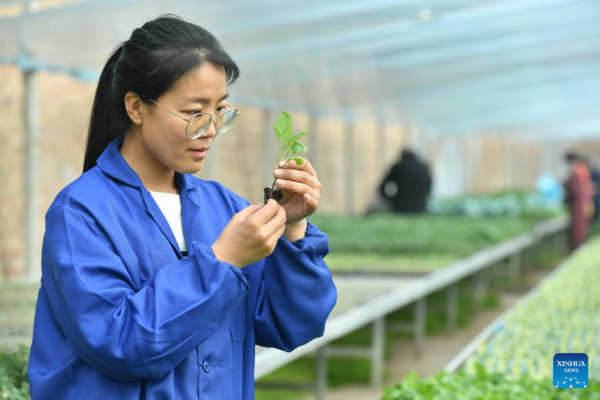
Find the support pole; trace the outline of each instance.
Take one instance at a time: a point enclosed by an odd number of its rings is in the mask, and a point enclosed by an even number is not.
[[[354,127],[352,123],[346,121],[344,124],[344,142],[345,154],[343,155],[344,165],[344,184],[345,204],[346,212],[350,215],[354,215],[355,211],[355,179],[354,168],[356,160],[355,159],[355,150]]]
[[[426,327],[427,305],[427,298],[425,297],[418,300],[415,304],[414,334],[415,342],[415,352],[416,356],[420,356],[423,353],[424,343],[426,335]]]
[[[382,167],[386,160],[386,153],[388,145],[389,145],[386,139],[386,126],[381,122],[377,124],[377,129],[376,133],[377,139],[377,159]]]
[[[521,258],[521,253],[516,253],[510,257],[509,263],[509,274],[511,283],[511,287],[519,287],[521,284],[522,273],[521,268],[522,263]]]
[[[385,350],[385,316],[384,316],[374,322],[372,326],[372,350],[371,359],[372,363],[371,372],[371,385],[376,388],[380,388],[382,384]]]
[[[448,287],[448,296],[446,305],[447,323],[447,329],[449,333],[453,334],[456,330],[457,326],[458,314],[458,294],[459,286],[458,288],[458,282]]]
[[[317,349],[316,354],[316,400],[324,400],[327,389],[328,373],[327,350],[327,346],[324,346]]]
[[[319,173],[319,155],[319,143],[317,130],[318,124],[318,120],[316,116],[310,113],[309,118],[309,126],[308,133],[309,131],[308,140],[308,147],[309,149],[306,156],[309,160],[314,169]]]
[[[273,132],[273,123],[275,119],[273,111],[268,110],[264,110],[263,147],[264,151],[263,156],[263,172],[266,186],[270,187],[274,179],[272,172],[276,165],[279,152],[276,148],[276,139]]]
[[[24,144],[25,154],[24,158],[25,184],[25,227],[24,264],[23,273],[30,275],[41,271],[41,266],[38,265],[38,216],[38,193],[39,145],[38,77],[36,71],[24,71],[25,92],[24,107],[24,117],[25,137]]]
[[[23,114],[24,138],[24,158],[23,163],[25,183],[24,187],[25,209],[24,224],[25,228],[24,237],[23,261],[25,265],[20,272],[30,276],[41,271],[38,247],[38,197],[37,184],[39,160],[39,119],[38,96],[38,76],[35,70],[23,71],[24,89]],[[26,4],[26,10],[29,14],[38,8],[38,0],[29,0]]]

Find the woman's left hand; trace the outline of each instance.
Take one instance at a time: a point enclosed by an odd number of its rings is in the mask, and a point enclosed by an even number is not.
[[[280,166],[273,172],[276,179],[276,187],[282,191],[283,197],[279,204],[286,210],[287,224],[293,224],[301,221],[312,214],[317,210],[320,198],[320,191],[322,186],[317,177],[317,173],[308,160],[304,159],[302,165],[298,166],[294,160],[289,160],[284,166]]]

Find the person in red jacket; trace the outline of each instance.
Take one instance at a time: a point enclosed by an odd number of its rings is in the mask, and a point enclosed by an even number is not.
[[[569,153],[565,155],[565,161],[570,165],[570,174],[565,183],[564,182],[565,192],[564,202],[569,208],[570,214],[569,247],[571,252],[580,246],[586,238],[589,227],[590,220],[594,213],[593,206],[593,193],[589,169],[586,165],[581,156],[575,153]]]

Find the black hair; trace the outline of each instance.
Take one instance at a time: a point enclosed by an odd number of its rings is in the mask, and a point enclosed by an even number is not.
[[[207,62],[224,69],[228,84],[232,84],[239,77],[239,69],[237,65],[224,50],[218,40],[206,29],[188,22],[173,14],[165,14],[144,24],[141,28],[136,28],[129,39],[118,46],[108,60],[102,71],[96,91],[90,121],[83,169],[84,173],[95,165],[98,158],[112,140],[120,137],[119,147],[123,142],[124,136],[132,122],[125,110],[124,99],[127,92],[134,92],[146,103],[151,99],[156,99],[173,88],[177,80],[192,70]]]
[[[411,160],[409,161],[417,160],[418,158],[416,153],[411,149],[406,148],[401,151],[401,153],[400,158],[403,160]]]
[[[569,152],[565,154],[564,159],[566,162],[571,163],[578,161],[582,161],[582,157],[577,153],[573,152]]]

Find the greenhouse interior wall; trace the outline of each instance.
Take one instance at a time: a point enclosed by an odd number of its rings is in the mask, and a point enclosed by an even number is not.
[[[399,156],[401,149],[411,147],[431,165],[434,181],[433,196],[444,197],[468,193],[486,193],[508,188],[533,188],[537,177],[544,172],[560,173],[561,159],[565,146],[560,143],[512,139],[485,133],[475,136],[438,136],[411,130],[406,126],[379,126],[376,121],[359,121],[353,124],[343,120],[315,118],[305,113],[293,113],[295,131],[309,130],[312,134],[307,158],[317,166],[324,190],[319,212],[327,214],[361,215],[365,212],[383,176]],[[39,77],[40,143],[39,200],[38,204],[39,232],[38,242],[41,246],[45,212],[60,189],[81,175],[87,134],[87,128],[95,86],[64,75],[40,72]],[[24,233],[23,219],[24,207],[23,175],[24,153],[23,129],[24,113],[23,73],[16,67],[1,65],[0,105],[4,111],[0,116],[0,139],[4,145],[0,149],[0,203],[6,205],[0,209],[0,268],[2,277],[21,276],[26,270],[23,259]],[[239,105],[242,122],[217,141],[206,167],[196,175],[202,178],[218,180],[253,203],[261,202],[263,187],[270,185],[270,169],[275,167],[277,152],[268,147],[276,146],[271,126],[277,115],[269,110]],[[351,135],[354,144],[352,158],[348,152],[347,137]],[[590,149],[589,144],[583,143],[580,147]]]

